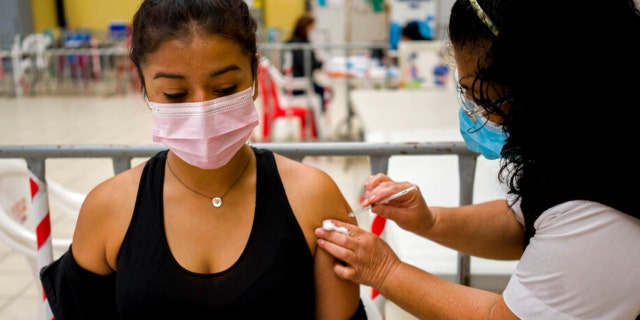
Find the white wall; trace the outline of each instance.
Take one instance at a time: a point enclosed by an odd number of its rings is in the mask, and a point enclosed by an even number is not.
[[[313,13],[317,20],[316,27],[317,31],[331,44],[342,44],[348,42],[367,42],[378,41],[383,42],[387,40],[388,36],[388,30],[385,13],[375,13],[371,10],[367,8],[354,8],[346,6],[339,6],[313,7]]]
[[[375,42],[386,43],[389,39],[389,23],[394,17],[394,10],[392,6],[395,2],[399,2],[395,10],[395,15],[404,15],[403,21],[412,18],[416,15],[424,16],[423,11],[428,12],[434,16],[435,31],[436,39],[441,39],[447,26],[451,7],[456,0],[428,0],[418,1],[424,9],[412,11],[406,1],[396,0],[386,0],[389,8],[389,12],[374,13],[371,8],[354,3],[349,6],[349,1],[336,1],[331,5],[327,5],[323,7],[318,6],[316,1],[313,2],[312,10],[317,20],[316,32],[321,42],[336,44],[364,42]]]

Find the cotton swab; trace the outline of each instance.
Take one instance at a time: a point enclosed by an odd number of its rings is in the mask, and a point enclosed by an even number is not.
[[[336,231],[343,234],[348,235],[349,233],[346,227],[337,227],[334,223],[329,220],[324,220],[323,223],[322,227],[324,230],[331,231]]]

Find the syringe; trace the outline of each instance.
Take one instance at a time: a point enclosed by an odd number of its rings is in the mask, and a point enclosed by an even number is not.
[[[416,185],[412,185],[412,186],[394,194],[376,203],[377,204],[381,204],[388,203],[388,202],[401,196],[406,194],[411,191],[417,188]],[[374,204],[373,204],[354,211],[348,214],[349,217],[354,217],[362,213],[367,212],[371,209]]]

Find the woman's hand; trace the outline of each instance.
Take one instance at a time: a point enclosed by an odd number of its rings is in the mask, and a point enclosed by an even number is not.
[[[388,244],[377,236],[354,225],[336,220],[329,220],[338,228],[347,232],[338,232],[334,230],[326,230],[321,227],[315,229],[315,233],[318,238],[318,246],[326,251],[340,261],[342,261],[334,266],[334,271],[338,277],[357,283],[367,285],[376,288],[381,288],[387,277],[401,262]]]
[[[404,195],[383,204],[379,202],[396,193],[411,187],[414,184],[407,182],[395,182],[387,176],[383,174],[377,174],[368,178],[364,185],[365,188],[364,199],[361,204],[363,206],[373,205],[371,211],[380,216],[393,220],[397,225],[406,230],[417,234],[424,235],[433,225],[435,221],[433,214],[427,205],[418,187]]]

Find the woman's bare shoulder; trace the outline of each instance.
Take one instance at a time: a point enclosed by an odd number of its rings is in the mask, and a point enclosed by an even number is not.
[[[337,188],[335,182],[326,172],[319,168],[276,154],[274,154],[280,175],[282,180],[285,185],[295,186],[296,189],[304,190],[307,195],[312,196],[320,195],[326,192],[335,192]]]
[[[88,193],[81,207],[76,226],[73,239],[73,253],[75,258],[82,267],[99,274],[106,274],[115,269],[115,259],[129,224],[135,204],[138,187],[144,163],[118,174],[100,183]]]
[[[284,157],[280,155],[276,155],[276,160],[278,164],[278,169],[290,202],[295,212],[297,208],[304,208],[307,213],[313,215],[315,224],[324,219],[334,219],[343,220],[347,222],[356,222],[347,217],[350,207],[341,190],[333,178],[325,171],[319,168]]]

